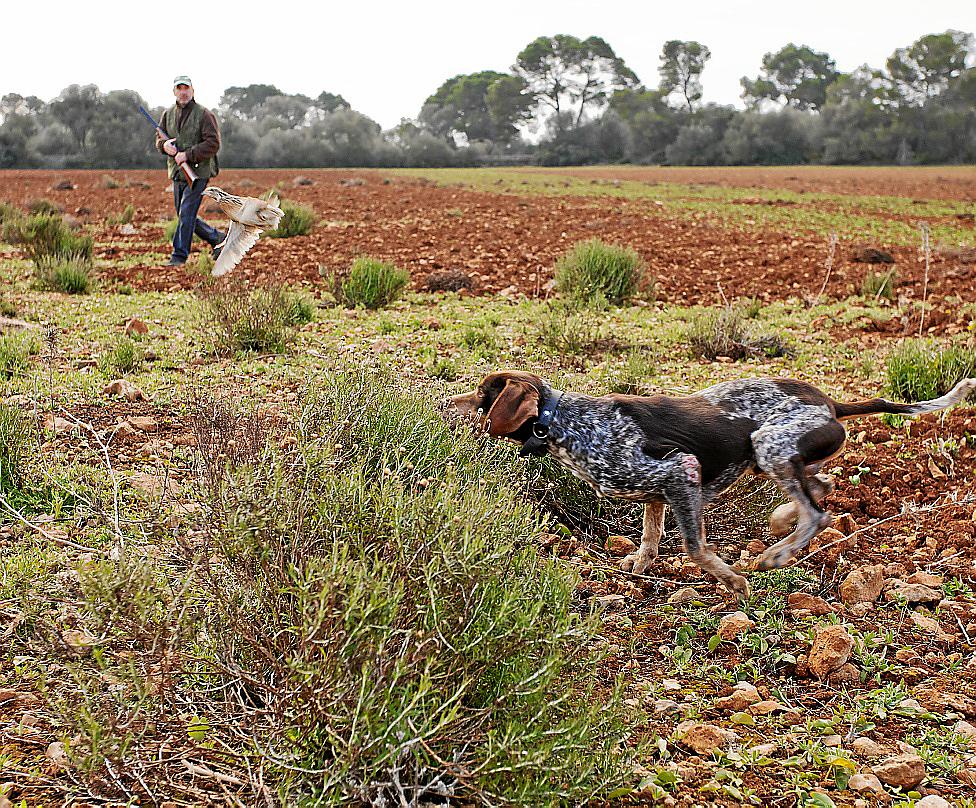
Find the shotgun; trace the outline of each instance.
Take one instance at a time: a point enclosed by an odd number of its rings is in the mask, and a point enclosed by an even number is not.
[[[147,110],[140,105],[139,110],[147,119],[152,124],[160,138],[167,142],[175,140],[174,138],[169,138],[168,134],[161,127],[147,111]],[[179,167],[184,173],[189,183],[192,183],[198,179],[197,176],[190,166],[188,162],[179,165]]]

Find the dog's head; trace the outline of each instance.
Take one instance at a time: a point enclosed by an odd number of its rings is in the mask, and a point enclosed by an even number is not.
[[[538,418],[541,405],[545,397],[545,384],[539,376],[519,371],[501,371],[487,375],[473,392],[452,397],[447,402],[448,410],[473,424],[477,430],[485,432],[494,437],[504,437],[523,442],[530,436],[532,423]]]

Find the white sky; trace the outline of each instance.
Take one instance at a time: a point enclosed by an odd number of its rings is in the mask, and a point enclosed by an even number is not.
[[[103,91],[132,88],[154,105],[170,103],[172,76],[183,73],[193,76],[198,101],[214,107],[226,86],[271,83],[285,92],[316,96],[322,89],[343,95],[352,106],[390,129],[403,117],[416,117],[425,98],[450,76],[488,69],[508,71],[518,52],[538,35],[602,36],[650,88],[658,85],[658,56],[666,39],[696,39],[711,48],[712,58],[703,74],[704,100],[741,105],[739,77],[757,75],[763,54],[791,41],[830,53],[843,71],[866,62],[880,68],[892,51],[926,34],[953,28],[976,32],[975,0],[936,0],[920,4],[915,0],[827,0],[806,4],[745,0],[700,0],[696,2],[621,2],[617,0],[499,0],[477,3],[433,1],[397,2],[235,2],[220,0],[197,3],[56,2],[3,4],[0,29],[6,32],[0,51],[0,93],[16,92],[49,100],[70,84],[95,84]],[[178,10],[169,22],[162,10],[169,5]],[[180,30],[181,20],[188,30],[206,32],[201,38]]]

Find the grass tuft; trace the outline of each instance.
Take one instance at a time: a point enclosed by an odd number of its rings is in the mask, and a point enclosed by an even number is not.
[[[287,238],[297,236],[307,235],[315,225],[316,217],[314,209],[284,199],[280,204],[284,214],[276,229],[265,231],[263,236],[273,238]]]
[[[632,248],[607,244],[598,239],[591,239],[577,244],[557,261],[555,269],[556,288],[560,292],[580,301],[587,301],[601,297],[613,305],[625,304],[636,294],[644,275],[644,262]]]
[[[391,263],[366,256],[362,256],[354,260],[347,276],[342,279],[333,275],[332,284],[337,301],[349,307],[361,306],[370,309],[382,308],[399,298],[409,281],[409,275],[407,271],[398,268]]]
[[[976,349],[962,345],[941,346],[925,340],[911,340],[903,343],[889,355],[887,362],[886,383],[888,392],[899,399],[909,401],[921,401],[936,398],[946,393],[961,380],[976,376]]]
[[[29,429],[27,419],[21,411],[13,406],[0,402],[0,494],[6,496],[21,489],[24,477],[24,464],[29,452]]]
[[[43,290],[50,290],[70,294],[87,294],[90,290],[92,285],[90,273],[91,263],[83,258],[77,257],[62,258],[53,256],[49,256],[36,260],[34,274],[36,286]]]
[[[294,339],[296,327],[308,322],[315,308],[302,294],[293,292],[279,286],[263,287],[249,290],[239,282],[213,287],[202,292],[202,327],[211,340],[214,352],[220,355],[231,355],[237,353],[282,353]]]

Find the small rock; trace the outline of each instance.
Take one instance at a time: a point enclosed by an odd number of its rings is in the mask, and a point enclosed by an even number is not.
[[[123,223],[119,228],[119,234],[124,235],[134,235],[138,233],[137,228],[133,224],[129,223]]]
[[[82,629],[71,629],[62,632],[61,638],[71,649],[77,656],[84,656],[91,652],[91,650],[95,643],[95,638],[86,631]]]
[[[879,779],[885,784],[906,789],[915,788],[924,778],[926,773],[924,762],[917,754],[903,753],[876,764],[872,768]]]
[[[150,433],[158,430],[158,423],[152,416],[130,416],[125,422],[133,429],[142,432]]]
[[[799,592],[794,592],[789,594],[788,599],[788,606],[790,611],[797,612],[807,612],[810,614],[818,616],[830,613],[832,610],[829,604],[821,598],[807,593]]]
[[[797,505],[791,501],[779,505],[771,514],[769,518],[769,531],[772,536],[777,539],[782,538],[789,534],[792,530],[797,521]]]
[[[835,686],[853,685],[859,682],[860,678],[860,673],[857,667],[848,661],[829,674],[827,678],[829,683]]]
[[[682,746],[700,755],[707,755],[718,749],[725,749],[738,738],[732,731],[709,724],[690,721],[679,724],[674,733]]]
[[[789,712],[789,708],[777,701],[773,700],[764,700],[751,705],[747,711],[754,715],[770,715],[779,712]]]
[[[124,331],[126,335],[130,336],[137,335],[143,335],[147,334],[149,330],[147,325],[143,321],[138,318],[133,317],[126,323]]]
[[[123,379],[117,379],[112,381],[103,388],[103,394],[124,397],[128,402],[145,401],[149,400],[145,393],[139,388],[127,380]]]
[[[819,678],[823,679],[831,672],[839,668],[847,662],[853,647],[853,640],[842,625],[830,625],[817,628],[809,656],[809,669]]]
[[[885,754],[885,750],[876,742],[872,738],[860,737],[852,741],[851,748],[859,757],[867,759],[872,759],[880,757]]]
[[[53,413],[47,413],[44,417],[44,429],[49,432],[53,432],[56,435],[69,434],[75,431],[80,431],[80,426],[69,420],[58,416],[54,416]]]
[[[617,556],[624,556],[633,552],[637,549],[637,545],[630,539],[624,536],[616,535],[612,535],[607,538],[605,546],[606,550],[611,554]]]
[[[948,692],[933,694],[934,700],[940,705],[958,712],[970,718],[976,717],[976,700],[964,694]]]
[[[922,584],[914,584],[895,579],[886,582],[885,589],[885,597],[887,601],[892,602],[899,600],[905,600],[910,606],[921,603],[930,604],[937,604],[942,598],[941,592]]]
[[[955,642],[955,637],[943,631],[940,624],[936,619],[923,615],[913,610],[909,615],[909,618],[914,625],[922,631],[937,639],[951,642]]]
[[[917,571],[909,576],[906,581],[911,584],[918,584],[929,587],[936,588],[941,587],[944,581],[943,576]]]
[[[915,803],[915,808],[952,808],[952,804],[940,796],[932,794],[925,797]]]
[[[671,678],[667,678],[662,680],[662,686],[665,691],[673,692],[681,690],[681,684],[676,680]]]
[[[821,743],[828,748],[836,748],[840,746],[842,742],[841,736],[836,734],[823,736],[821,739]]]
[[[758,690],[754,685],[744,682],[739,682],[735,686],[731,695],[717,699],[715,703],[716,708],[738,711],[744,710],[750,706],[759,702],[762,698]]]
[[[754,627],[755,622],[748,617],[744,612],[738,611],[730,615],[723,617],[719,624],[717,631],[718,636],[723,640],[734,640],[738,635],[747,631]]]
[[[765,550],[767,546],[765,543],[758,539],[751,539],[746,546],[746,550],[753,555],[761,555]]]
[[[872,565],[859,567],[851,572],[840,585],[839,590],[840,597],[843,602],[849,604],[865,602],[874,603],[881,594],[884,582],[883,569],[880,565]]]
[[[653,704],[653,709],[656,715],[678,714],[680,711],[680,705],[675,701],[668,699],[657,699]]]
[[[861,246],[853,249],[850,256],[850,260],[857,263],[884,264],[891,264],[895,263],[894,257],[888,252],[877,248]]]
[[[957,734],[967,738],[971,749],[976,750],[976,726],[966,721],[961,720],[956,723],[952,730]]]
[[[594,599],[597,605],[602,609],[608,611],[619,611],[625,608],[628,599],[625,595],[619,594],[611,594],[598,597]]]
[[[878,777],[873,774],[867,773],[857,773],[852,776],[848,783],[848,788],[854,791],[861,792],[868,791],[880,794],[885,793],[883,786]]]
[[[56,767],[63,769],[69,767],[69,761],[64,744],[61,742],[52,742],[47,748],[46,755]]]
[[[892,562],[885,565],[883,569],[885,579],[906,579],[909,573],[907,569],[901,562]]]
[[[667,603],[674,605],[680,605],[700,599],[700,594],[692,587],[682,587],[667,598]]]

